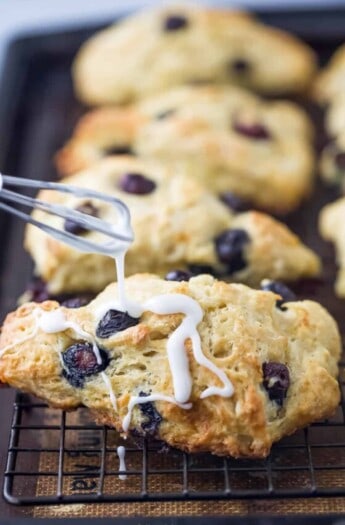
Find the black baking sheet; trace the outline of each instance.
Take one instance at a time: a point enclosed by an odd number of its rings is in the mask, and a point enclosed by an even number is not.
[[[69,136],[77,119],[85,109],[74,99],[69,71],[72,58],[81,43],[99,27],[90,27],[66,32],[46,33],[18,37],[9,47],[0,89],[0,170],[5,173],[21,177],[51,180],[56,176],[52,161],[53,155]],[[298,283],[296,290],[300,297],[310,297],[319,301],[329,309],[339,322],[343,334],[345,330],[345,323],[343,319],[344,302],[335,299],[332,288],[335,272],[333,249],[319,238],[316,228],[318,211],[323,204],[334,199],[337,192],[325,188],[318,182],[316,193],[306,206],[287,218],[287,222],[302,238],[309,245],[321,254],[324,264],[324,273],[321,280]],[[325,61],[345,37],[345,10],[337,11],[260,13],[263,20],[295,32],[311,43],[318,53],[321,63]],[[0,261],[0,312],[1,318],[10,310],[14,308],[16,299],[22,292],[32,273],[32,264],[22,248],[23,226],[19,221],[10,217],[0,216],[0,243],[2,250]],[[2,407],[0,445],[0,470],[4,470],[7,438],[12,408],[13,392],[0,390],[0,402]],[[0,516],[21,515],[23,512],[0,502]],[[316,108],[309,108],[314,119],[320,124],[322,115]],[[316,141],[323,144],[324,137],[321,131]],[[30,507],[24,513],[30,515]]]

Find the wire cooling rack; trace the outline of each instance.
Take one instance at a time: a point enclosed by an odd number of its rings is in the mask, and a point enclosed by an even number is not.
[[[87,410],[82,408],[75,412],[67,413],[54,410],[23,394],[18,394],[15,402],[4,485],[4,496],[7,502],[18,505],[41,504],[181,500],[334,496],[345,496],[345,406],[344,399],[345,371],[342,363],[340,381],[343,398],[333,419],[315,424],[283,440],[274,446],[269,457],[264,460],[237,460],[230,458],[221,458],[206,454],[188,454],[172,449],[164,449],[160,443],[143,440],[140,444],[122,440],[114,430],[93,424],[89,418]],[[119,471],[119,460],[115,449],[121,444],[126,446],[126,472]],[[120,474],[126,474],[126,480],[119,479]]]

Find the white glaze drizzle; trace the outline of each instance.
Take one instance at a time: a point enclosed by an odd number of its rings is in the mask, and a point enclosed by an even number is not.
[[[200,364],[215,374],[223,383],[223,388],[213,386],[208,388],[199,397],[204,398],[214,395],[218,395],[224,397],[230,397],[233,393],[233,388],[232,384],[224,372],[206,357],[202,350],[200,337],[197,328],[203,317],[203,312],[198,302],[188,296],[181,294],[167,294],[156,296],[145,303],[144,308],[157,314],[165,314],[182,313],[186,316],[178,327],[171,335],[168,340],[167,346],[168,358],[173,380],[175,399],[180,403],[186,403],[190,397],[192,389],[192,380],[189,369],[188,359],[185,348],[185,343],[187,339],[191,339],[194,358]]]
[[[0,192],[3,186],[3,177],[1,173],[0,174]]]
[[[117,453],[119,460],[119,471],[122,472],[126,472],[126,467],[125,458],[126,450],[124,446],[118,446],[117,449]],[[127,479],[127,475],[123,473],[121,474],[119,474],[119,478],[122,482],[123,481]]]
[[[93,338],[89,333],[84,330],[76,323],[72,321],[67,320],[61,308],[59,308],[54,310],[42,313],[38,318],[37,323],[39,328],[46,333],[54,333],[62,331],[69,329],[73,330],[78,336],[86,340],[92,344],[94,353],[98,364],[102,364],[102,359],[98,348]]]
[[[110,379],[106,374],[104,371],[102,373],[101,371],[101,376],[108,390],[111,403],[116,413],[117,411],[117,401]]]
[[[141,305],[135,302],[128,299],[125,290],[125,276],[124,267],[125,253],[120,254],[115,256],[114,257],[116,268],[118,291],[118,300],[113,299],[104,303],[97,308],[96,313],[96,317],[98,321],[111,309],[127,312],[131,316],[135,318],[139,318],[145,310]]]
[[[128,406],[128,411],[125,417],[122,422],[122,426],[125,433],[128,431],[131,419],[133,408],[138,404],[142,404],[150,402],[161,401],[169,402],[178,406],[183,409],[190,409],[193,405],[190,403],[183,404],[176,401],[174,397],[161,394],[151,394],[147,396],[131,396]]]

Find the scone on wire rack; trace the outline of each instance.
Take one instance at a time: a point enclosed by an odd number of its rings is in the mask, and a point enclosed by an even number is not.
[[[320,232],[323,238],[333,243],[335,247],[336,256],[336,260],[339,267],[335,284],[335,292],[338,297],[345,298],[345,196],[332,203],[326,205],[321,211],[319,219],[319,226]]]
[[[97,422],[115,427],[118,431],[151,436],[188,452],[211,452],[215,454],[250,458],[267,456],[273,442],[312,422],[332,415],[338,405],[340,396],[337,378],[341,345],[336,323],[323,307],[313,301],[292,301],[269,291],[254,290],[240,284],[227,284],[205,275],[192,278],[187,282],[169,282],[147,273],[126,278],[126,293],[131,300],[143,304],[156,296],[182,294],[195,301],[202,312],[197,328],[201,343],[202,354],[208,360],[206,367],[194,354],[191,339],[186,339],[184,348],[191,385],[187,406],[176,403],[173,373],[167,353],[167,343],[184,318],[181,314],[157,315],[147,308],[138,319],[114,310],[99,320],[98,310],[117,298],[117,284],[111,284],[93,301],[83,308],[71,309],[60,307],[57,302],[27,303],[6,317],[2,330],[0,344],[0,381],[40,397],[54,407],[69,410],[83,405],[89,408]],[[42,327],[51,316],[65,319],[70,327],[54,333]],[[221,394],[222,382],[231,384],[232,392]],[[219,392],[203,398],[205,390],[217,387]],[[87,336],[86,340],[74,331],[79,325]],[[96,360],[94,342],[100,354],[100,360]]]
[[[57,169],[63,175],[68,175],[91,164],[110,153],[127,153],[131,151],[144,157],[158,158],[164,163],[189,165],[191,173],[216,194],[231,191],[249,201],[256,207],[283,214],[296,208],[311,191],[313,184],[314,158],[312,125],[304,111],[292,102],[284,101],[264,101],[253,94],[235,86],[187,86],[173,89],[159,96],[152,97],[128,108],[101,108],[90,112],[83,116],[77,125],[72,137],[56,156]]]
[[[120,156],[106,158],[88,169],[68,178],[68,184],[98,190],[121,199],[129,207],[135,239],[126,256],[126,275],[146,271],[156,273],[163,276],[172,269],[185,270],[193,274],[210,273],[226,279],[256,286],[264,278],[292,281],[300,278],[316,276],[320,271],[320,261],[316,254],[304,245],[286,226],[263,213],[252,211],[235,214],[231,206],[238,203],[238,199],[231,200],[231,195],[227,194],[227,204],[213,195],[198,181],[183,170],[171,172],[165,165],[132,157]],[[114,280],[114,262],[111,258],[97,254],[83,254],[59,242],[35,227],[28,225],[24,244],[35,262],[35,271],[47,284],[49,292],[54,294],[84,291],[99,291]],[[94,201],[80,201],[73,196],[47,190],[40,193],[38,197],[49,202],[60,203],[116,223],[116,213],[110,205]],[[71,221],[48,215],[36,209],[34,217],[54,226],[82,235],[87,235],[96,240],[100,234],[77,228]]]
[[[297,38],[283,31],[264,25],[246,13],[227,10],[216,10],[181,3],[135,14],[98,33],[81,46],[73,65],[73,76],[76,95],[82,102],[92,105],[103,105],[127,103],[145,96],[161,92],[171,87],[188,83],[227,83],[241,85],[266,94],[299,93],[305,91],[314,75],[316,68],[315,55],[309,47]]]

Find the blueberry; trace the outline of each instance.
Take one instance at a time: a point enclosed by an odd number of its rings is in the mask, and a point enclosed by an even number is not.
[[[216,250],[220,261],[227,265],[227,270],[230,275],[245,268],[247,263],[243,252],[246,245],[250,242],[250,238],[247,232],[241,229],[229,229],[221,233],[215,240]]]
[[[165,277],[165,280],[172,281],[189,281],[189,279],[193,276],[190,272],[177,269],[172,271],[168,272]]]
[[[85,234],[89,231],[71,219],[66,219],[64,225],[64,229],[68,232],[77,235]],[[86,202],[74,209],[89,216],[98,217],[99,215],[99,210],[90,202]]]
[[[100,321],[97,327],[96,332],[97,337],[102,338],[108,338],[114,334],[136,325],[139,323],[139,318],[132,317],[126,312],[110,309],[104,316]]]
[[[163,120],[171,116],[175,113],[175,110],[173,109],[168,109],[159,113],[155,115],[156,120]]]
[[[139,173],[128,173],[123,175],[119,182],[119,187],[121,190],[131,194],[144,195],[153,192],[156,187],[156,183],[152,180]]]
[[[158,428],[162,420],[162,417],[156,409],[152,402],[148,402],[146,403],[141,403],[138,405],[142,414],[146,417],[146,421],[141,424],[141,427],[145,435],[149,435],[153,436],[157,434]],[[150,395],[140,391],[139,396],[144,397]]]
[[[296,301],[296,296],[293,291],[286,286],[286,285],[279,281],[275,281],[265,280],[261,285],[261,289],[265,291],[270,291],[277,294],[283,298],[276,301],[276,306],[280,309],[284,311],[287,309],[282,305],[287,302]]]
[[[129,145],[117,145],[113,146],[110,146],[102,149],[104,155],[108,156],[109,155],[133,155],[133,151]]]
[[[345,152],[339,152],[337,153],[336,154],[334,160],[337,167],[341,170],[345,170]]]
[[[63,375],[72,386],[78,388],[82,388],[85,382],[85,378],[99,373],[106,369],[109,363],[109,358],[107,352],[99,348],[102,363],[98,363],[92,344],[88,342],[84,341],[73,344],[62,353],[63,362],[66,368],[63,369]]]
[[[284,364],[276,362],[266,362],[262,364],[263,378],[263,385],[268,393],[270,400],[275,401],[278,405],[282,406],[284,400],[286,396],[287,391],[290,385],[290,377],[288,368]]]
[[[268,140],[272,137],[270,133],[266,127],[259,123],[249,124],[238,122],[234,122],[232,128],[238,133],[250,139],[259,140]]]
[[[163,29],[167,32],[173,31],[177,31],[188,27],[188,21],[186,17],[185,16],[176,14],[177,15],[171,15],[167,17],[164,21]]]
[[[236,195],[231,192],[225,192],[219,195],[221,201],[226,205],[232,210],[236,212],[243,212],[249,210],[251,207],[249,202]]]
[[[231,60],[228,65],[229,71],[234,72],[241,75],[246,74],[250,71],[251,67],[251,65],[247,60],[240,58],[236,58],[238,59]]]
[[[60,304],[65,307],[68,308],[78,308],[82,307],[86,305],[90,302],[89,298],[85,296],[78,296],[74,297],[70,297],[63,300]]]

